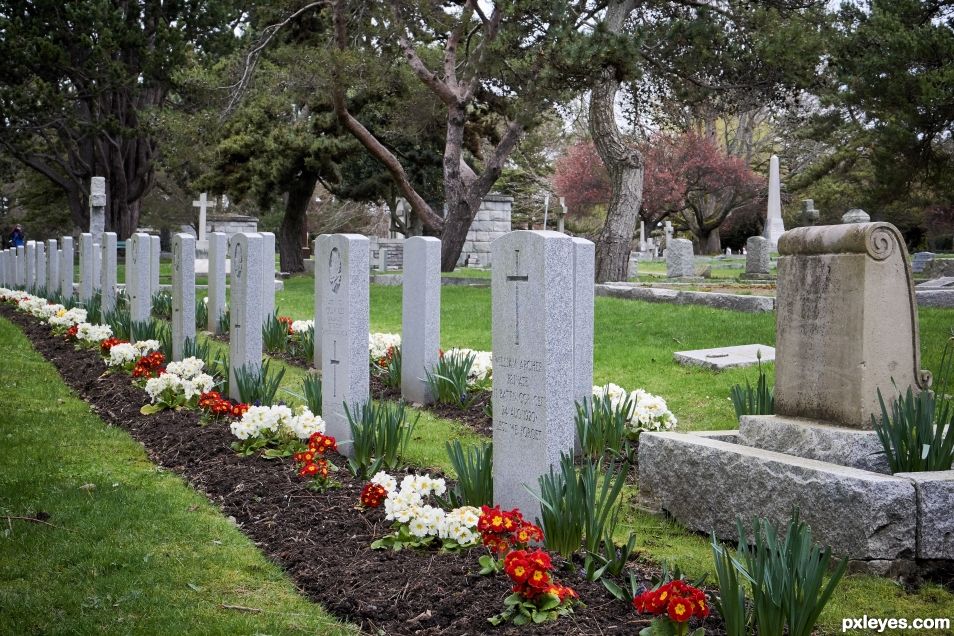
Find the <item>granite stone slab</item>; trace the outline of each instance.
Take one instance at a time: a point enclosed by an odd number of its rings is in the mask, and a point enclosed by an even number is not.
[[[774,347],[758,344],[750,344],[688,351],[674,352],[674,357],[677,362],[684,365],[700,366],[715,370],[719,370],[756,365],[759,361],[772,363],[775,359],[775,351]]]

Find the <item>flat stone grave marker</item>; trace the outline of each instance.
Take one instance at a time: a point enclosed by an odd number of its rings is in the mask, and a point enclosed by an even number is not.
[[[351,432],[344,405],[353,412],[363,406],[369,397],[369,290],[370,240],[365,236],[353,234],[334,234],[318,242],[317,275],[323,288],[321,292],[321,319],[315,322],[321,325],[322,351],[321,358],[322,380],[322,416],[326,422],[328,433],[338,439],[338,448],[344,454],[351,455]]]
[[[954,285],[954,277],[941,277],[921,283],[916,286],[916,289],[943,289]]]
[[[550,231],[514,231],[492,242],[492,335],[494,362],[493,387],[493,427],[494,501],[505,509],[519,508],[529,520],[540,516],[540,504],[531,492],[539,492],[538,478],[559,467],[561,455],[573,453],[575,432],[574,427],[574,283],[573,276],[574,244],[570,236]]]
[[[230,377],[229,392],[231,399],[240,399],[236,377],[236,371],[244,366],[248,370],[260,368],[262,358],[262,328],[263,320],[262,307],[261,270],[263,263],[263,239],[259,233],[238,233],[231,237],[230,251],[233,264],[231,276],[231,296],[229,341],[230,345]]]
[[[700,366],[714,370],[752,366],[758,363],[760,354],[762,362],[775,362],[775,348],[770,346],[758,344],[743,345],[712,348],[708,349],[674,352],[674,358],[678,363],[688,366]]]
[[[912,260],[912,271],[915,273],[922,273],[924,270],[927,264],[934,260],[936,254],[929,252],[918,252],[913,255]]]
[[[196,334],[195,319],[195,275],[194,268],[196,239],[189,233],[176,233],[173,238],[172,248],[173,260],[172,283],[172,338],[173,360],[181,360],[184,356],[185,340],[195,341]]]

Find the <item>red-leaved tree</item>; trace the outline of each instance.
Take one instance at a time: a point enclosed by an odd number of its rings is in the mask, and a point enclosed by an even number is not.
[[[645,160],[645,177],[641,216],[648,222],[656,222],[670,216],[676,229],[691,232],[699,250],[708,254],[718,254],[721,250],[719,228],[732,212],[751,203],[764,194],[764,178],[753,172],[743,159],[729,155],[712,139],[693,131],[676,135],[661,133],[653,136],[643,149]]]
[[[565,198],[568,214],[580,215],[588,213],[594,205],[608,202],[611,195],[611,185],[609,175],[592,142],[586,141],[577,143],[569,147],[564,155],[557,159],[552,180],[555,194]]]

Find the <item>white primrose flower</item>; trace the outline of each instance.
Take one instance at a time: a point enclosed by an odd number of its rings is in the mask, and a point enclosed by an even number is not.
[[[159,350],[161,344],[156,340],[139,340],[134,343],[134,346],[139,353],[140,356],[144,356],[148,354]]]
[[[394,477],[383,471],[380,471],[372,477],[370,481],[372,483],[382,486],[387,493],[390,493],[395,491],[397,487],[397,483]]]
[[[480,512],[476,507],[464,506],[446,513],[438,529],[438,536],[442,539],[450,539],[463,546],[475,544],[480,541],[480,536],[476,529]]]
[[[287,426],[298,439],[307,440],[313,433],[324,433],[326,429],[325,421],[320,417],[314,414],[305,406],[301,406],[296,409],[296,414],[287,422]]]
[[[473,362],[468,377],[469,382],[478,382],[490,378],[492,374],[492,353],[488,351],[481,351],[464,348],[453,348],[444,352],[444,358],[464,358],[470,355],[473,355]]]
[[[146,393],[150,396],[152,403],[155,403],[160,396],[166,391],[171,391],[173,394],[182,391],[182,381],[180,377],[174,374],[166,373],[162,373],[158,377],[148,379],[145,388]]]
[[[51,326],[68,328],[87,321],[87,311],[82,308],[73,308],[68,310],[64,309],[51,316],[47,321]]]
[[[109,353],[109,357],[106,361],[107,366],[113,367],[118,366],[123,366],[135,362],[140,356],[139,352],[134,345],[127,343],[119,343],[110,348]]]
[[[177,375],[185,379],[190,379],[198,376],[203,373],[204,365],[203,360],[195,357],[189,357],[179,361],[170,362],[166,367],[166,371]]]
[[[314,320],[296,320],[292,322],[290,327],[291,331],[295,334],[303,333],[310,330],[314,328]]]
[[[371,333],[369,336],[369,354],[371,358],[376,361],[386,356],[388,351],[392,346],[396,347],[400,347],[402,337],[398,334],[388,333]]]
[[[77,339],[86,342],[98,343],[108,338],[112,337],[113,333],[110,326],[100,324],[96,325],[84,322],[77,325]]]
[[[208,374],[200,373],[189,379],[181,379],[181,385],[184,396],[186,400],[191,400],[196,397],[211,390],[214,385],[214,378]]]

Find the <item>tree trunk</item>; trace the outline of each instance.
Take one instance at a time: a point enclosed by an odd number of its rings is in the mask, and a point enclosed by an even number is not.
[[[279,251],[281,272],[304,272],[304,261],[301,238],[306,230],[307,221],[306,212],[317,182],[317,175],[306,171],[293,184],[288,193],[285,210],[277,238]]]
[[[590,132],[599,155],[607,168],[611,182],[611,197],[607,210],[606,220],[596,240],[596,282],[626,280],[628,276],[629,254],[642,199],[643,179],[643,158],[639,151],[628,146],[616,123],[615,110],[615,100],[619,86],[614,68],[605,68],[592,89],[589,113]],[[634,5],[632,0],[612,0],[607,8],[603,24],[610,33],[620,33]]]

